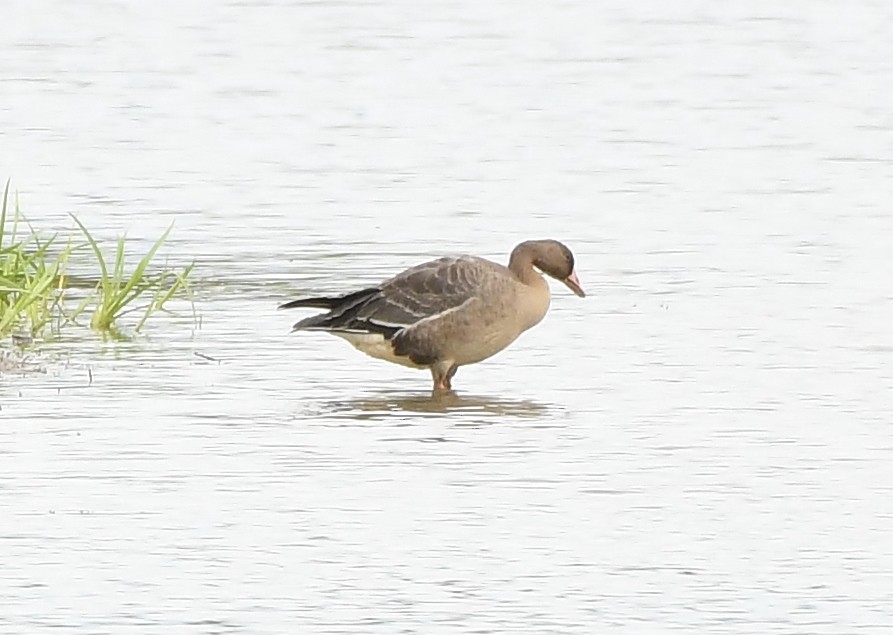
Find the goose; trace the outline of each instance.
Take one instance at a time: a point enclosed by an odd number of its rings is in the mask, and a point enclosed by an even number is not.
[[[544,317],[550,305],[549,285],[540,272],[560,281],[580,297],[586,297],[574,267],[574,256],[568,247],[555,239],[522,241],[511,252],[507,267],[480,257],[466,255],[440,258],[414,266],[377,285],[342,295],[299,298],[280,305],[279,309],[312,308],[327,311],[303,319],[294,324],[293,331],[324,331],[342,338],[367,355],[411,368],[431,370],[434,394],[452,391],[452,380],[459,367],[483,361],[504,349],[522,333],[539,323]]]

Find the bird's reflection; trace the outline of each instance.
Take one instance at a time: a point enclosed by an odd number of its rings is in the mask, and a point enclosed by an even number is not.
[[[453,392],[446,392],[430,394],[387,392],[381,392],[354,399],[328,403],[324,409],[327,415],[341,419],[364,420],[377,420],[410,415],[420,417],[455,416],[460,423],[463,416],[472,416],[478,420],[482,417],[501,417],[533,419],[541,418],[549,414],[553,409],[550,405],[524,399],[509,399],[498,397],[466,395]]]

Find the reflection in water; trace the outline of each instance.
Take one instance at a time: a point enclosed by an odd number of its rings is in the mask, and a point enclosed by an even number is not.
[[[317,414],[332,416],[339,419],[364,420],[377,420],[410,414],[420,416],[463,415],[483,415],[487,417],[510,417],[530,419],[543,418],[554,411],[556,407],[529,400],[482,396],[464,396],[454,392],[427,396],[394,392],[383,392],[361,398],[318,405]]]

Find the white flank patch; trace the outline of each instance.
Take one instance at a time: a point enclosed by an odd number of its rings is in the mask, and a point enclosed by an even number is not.
[[[417,365],[408,358],[395,355],[391,342],[385,339],[383,335],[375,333],[349,332],[338,331],[331,331],[331,333],[347,341],[360,351],[372,357],[405,366],[418,369],[426,367]]]

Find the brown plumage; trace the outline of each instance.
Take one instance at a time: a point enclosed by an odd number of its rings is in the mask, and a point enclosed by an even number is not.
[[[574,270],[574,257],[566,246],[556,240],[535,240],[521,243],[512,251],[507,267],[482,258],[471,256],[445,257],[415,266],[378,285],[341,296],[304,298],[285,303],[280,308],[319,308],[328,311],[296,322],[293,330],[322,330],[341,337],[371,356],[411,367],[431,369],[435,391],[451,390],[451,380],[459,366],[479,362],[504,349],[524,331],[541,321],[550,305],[549,286],[537,270],[565,283],[579,297],[585,296]]]

